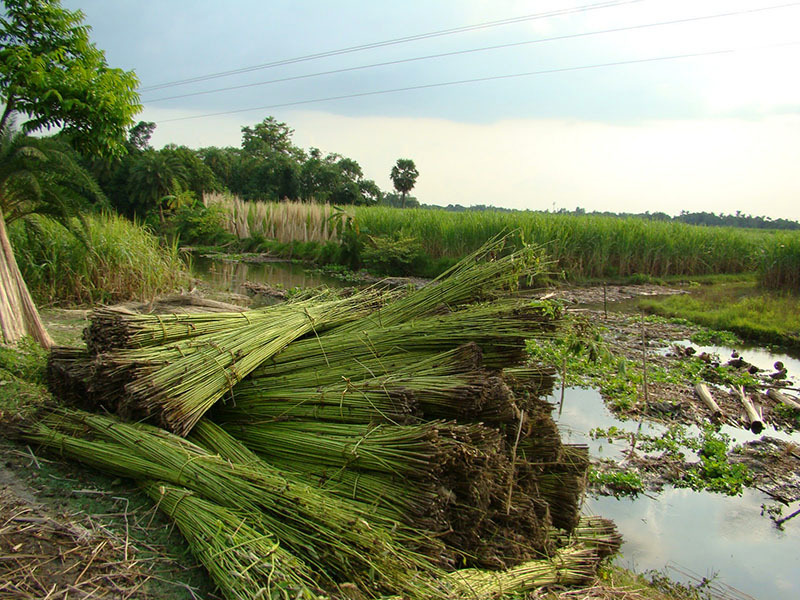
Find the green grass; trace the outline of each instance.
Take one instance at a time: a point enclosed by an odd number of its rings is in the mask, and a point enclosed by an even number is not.
[[[45,218],[33,217],[13,223],[9,230],[10,239],[22,274],[36,302],[42,305],[83,305],[117,302],[134,299],[144,301],[177,288],[183,280],[183,265],[176,247],[163,247],[157,238],[138,225],[116,215],[92,215],[71,222],[69,231],[57,222]]]
[[[689,294],[653,299],[640,300],[637,305],[648,312],[666,317],[681,318],[715,329],[734,332],[747,342],[776,345],[796,350],[800,349],[800,297],[792,294],[764,291],[752,284],[741,283],[726,285],[702,286],[696,288]]]
[[[800,292],[800,235],[782,234],[776,237],[775,242],[764,249],[761,255],[760,274],[760,282],[763,287],[770,289],[789,290],[795,293]]]
[[[516,241],[543,245],[555,263],[554,270],[572,279],[623,278],[641,274],[656,278],[713,274],[755,272],[762,249],[770,247],[779,239],[774,232],[757,231],[729,228],[709,228],[669,222],[649,221],[641,219],[567,215],[532,212],[453,212],[425,209],[397,209],[389,207],[356,207],[355,215],[361,231],[382,237],[399,236],[416,239],[431,258],[462,256],[476,248],[487,239],[503,231],[517,230]]]

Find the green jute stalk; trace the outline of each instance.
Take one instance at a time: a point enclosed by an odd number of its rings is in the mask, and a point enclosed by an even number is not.
[[[440,597],[440,590],[433,585],[435,570],[427,560],[394,541],[388,531],[368,522],[349,505],[261,462],[257,465],[238,463],[208,452],[196,444],[157,428],[143,424],[131,425],[112,418],[62,408],[20,430],[20,437],[114,474],[139,479],[152,479],[187,488],[213,503],[259,516],[258,528],[273,533],[285,548],[314,570],[319,577],[333,584],[340,581],[352,581],[365,593],[372,595],[380,590],[400,590],[413,598]]]
[[[150,412],[158,414],[165,426],[174,432],[185,435],[211,406],[260,364],[281,351],[295,339],[350,320],[372,309],[372,303],[377,292],[372,291],[343,300],[319,303],[312,300],[288,305],[272,312],[270,318],[247,323],[237,319],[236,324],[219,333],[206,334],[158,347],[122,350],[113,353],[106,359],[117,368],[131,368],[132,380],[124,388],[135,405],[143,406]]]
[[[315,581],[313,571],[300,560],[285,550],[272,533],[253,527],[260,520],[245,512],[230,509],[204,499],[187,489],[153,481],[142,484],[145,492],[155,501],[158,508],[174,521],[189,544],[191,551],[207,569],[213,581],[228,600],[251,600],[255,598],[282,600],[320,600],[324,593]]]
[[[314,339],[297,340],[272,360],[265,363],[253,373],[253,378],[284,376],[292,372],[312,370],[320,371],[323,379],[325,369],[345,370],[343,376],[348,376],[346,369],[366,360],[377,360],[403,352],[427,352],[434,354],[453,349],[471,342],[477,343],[483,354],[483,364],[488,368],[502,368],[525,361],[525,340],[543,335],[553,322],[552,317],[542,307],[516,300],[505,300],[486,305],[477,305],[440,315],[431,316],[393,326],[341,332],[335,329]]]
[[[474,569],[460,569],[448,575],[446,580],[462,590],[458,597],[466,600],[485,600],[496,599],[515,594],[523,594],[546,586],[574,586],[587,583],[592,580],[600,559],[595,550],[577,545],[557,551],[551,559],[539,559],[530,561],[505,570],[497,571]]]

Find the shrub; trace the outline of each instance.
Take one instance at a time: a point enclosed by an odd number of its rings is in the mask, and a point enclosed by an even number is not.
[[[9,228],[9,234],[21,272],[36,302],[49,305],[111,303],[134,299],[147,300],[176,288],[183,280],[183,265],[175,246],[164,248],[156,237],[141,227],[117,215],[104,214],[88,216],[70,221],[68,229],[55,221],[39,216],[33,216],[14,222]]]

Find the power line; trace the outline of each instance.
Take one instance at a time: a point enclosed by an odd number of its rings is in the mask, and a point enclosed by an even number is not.
[[[351,53],[421,40],[512,24],[533,20],[578,13],[642,2],[648,0],[612,0],[572,8],[534,14],[442,30],[408,36],[382,41],[312,54],[236,69],[157,84],[140,88],[141,92],[153,91],[175,86],[188,84],[292,64]]]
[[[382,90],[303,100],[242,109],[166,119],[156,122],[164,123],[205,118],[240,113],[302,105],[323,102],[427,89],[476,83],[490,81],[506,80],[540,75],[560,73],[646,63],[719,55],[730,54],[743,51],[742,49],[722,49],[718,50],[611,62],[526,72],[427,84]],[[784,43],[767,45],[748,48],[748,50],[758,50],[799,45],[800,41],[793,41]]]
[[[192,97],[292,81],[361,70],[454,56],[556,41],[613,33],[680,24],[757,13],[772,10],[800,6],[800,2],[791,2],[783,4],[693,17],[586,32],[537,39],[435,54],[331,70],[270,80],[164,97],[144,101],[150,103]]]

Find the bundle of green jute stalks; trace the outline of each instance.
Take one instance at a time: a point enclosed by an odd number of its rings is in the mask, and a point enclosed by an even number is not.
[[[424,598],[434,591],[437,569],[431,562],[397,540],[391,531],[374,522],[354,504],[346,503],[254,457],[220,429],[215,427],[207,434],[219,448],[240,446],[238,453],[224,456],[153,426],[126,423],[113,418],[70,409],[59,409],[21,426],[18,435],[24,440],[50,448],[64,456],[113,474],[139,480],[158,481],[188,489],[198,497],[246,516],[250,526],[275,539],[285,551],[308,567],[318,585],[330,588],[342,582],[351,582],[370,595],[400,590],[412,597]],[[419,538],[425,538],[425,532],[418,532]]]
[[[320,599],[339,595],[343,587],[370,599],[393,593],[405,598],[435,599],[492,598],[542,585],[586,582],[600,559],[619,544],[612,525],[601,519],[584,519],[571,537],[558,530],[551,534],[564,546],[550,556],[503,571],[460,570],[446,576],[435,563],[394,540],[399,537],[425,539],[426,533],[405,528],[398,534],[360,510],[357,504],[338,500],[317,489],[298,482],[293,475],[273,468],[211,422],[201,421],[193,434],[196,444],[151,426],[130,424],[77,410],[60,409],[21,424],[16,434],[26,441],[49,448],[54,452],[105,471],[138,480],[162,511],[173,519],[226,598],[233,600],[252,598]]]
[[[345,299],[332,299],[327,295],[240,313],[226,313],[179,315],[135,315],[104,309],[95,312],[86,336],[97,364],[96,384],[92,388],[108,402],[114,396],[134,414],[138,410],[155,417],[170,430],[185,435],[213,405],[257,368],[279,355],[294,342],[304,337],[312,353],[326,355],[328,350],[317,344],[326,330],[350,337],[361,332],[403,324],[482,299],[496,297],[513,285],[524,275],[533,276],[541,270],[539,256],[534,249],[528,248],[501,256],[504,239],[495,239],[426,287],[404,295],[377,287],[369,288]],[[497,335],[501,345],[511,332]]]
[[[460,597],[459,587],[437,572],[466,566],[502,570],[560,551],[579,525],[588,461],[585,447],[563,446],[544,395],[552,385],[552,367],[526,363],[527,346],[538,337],[556,335],[560,306],[524,298],[515,291],[522,277],[537,275],[543,268],[536,249],[506,252],[498,238],[427,286],[414,291],[386,292],[375,286],[345,299],[324,295],[236,314],[138,315],[104,308],[92,317],[89,353],[57,350],[51,355],[52,379],[75,377],[79,381],[59,387],[66,392],[84,390],[97,404],[124,414],[142,414],[184,438],[148,425],[125,426],[106,417],[58,413],[28,428],[27,437],[101,469],[148,482],[148,492],[174,499],[185,487],[200,511],[228,511],[222,521],[240,517],[295,558],[275,553],[275,565],[299,564],[299,580],[283,577],[288,589],[332,589],[348,581],[368,596],[397,592],[409,597]],[[188,516],[179,525],[198,552],[219,552],[199,541],[203,534]],[[315,573],[309,584],[304,567]]]

